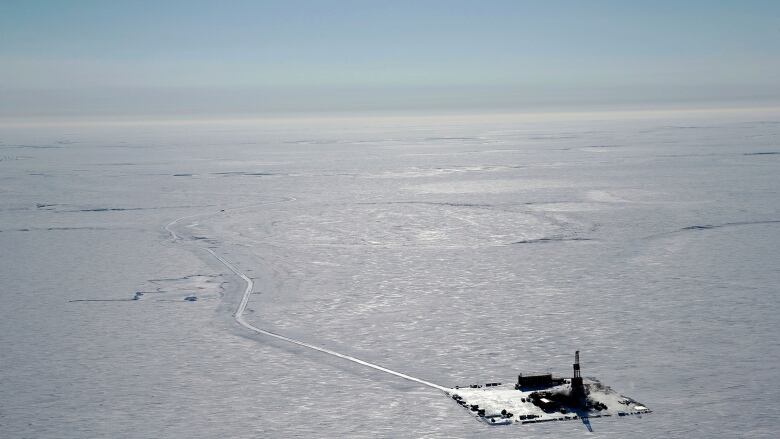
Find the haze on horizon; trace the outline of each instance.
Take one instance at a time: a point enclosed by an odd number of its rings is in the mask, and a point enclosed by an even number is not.
[[[780,3],[772,1],[714,2],[707,1],[632,3],[621,1],[487,1],[364,2],[356,1],[239,1],[226,4],[200,1],[130,2],[71,1],[3,1],[0,12],[0,118],[193,115],[208,116],[239,114],[405,111],[470,111],[642,107],[686,105],[701,107],[778,105],[780,93]]]

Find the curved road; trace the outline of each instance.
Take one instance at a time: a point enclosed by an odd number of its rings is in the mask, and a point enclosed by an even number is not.
[[[254,282],[229,262],[209,248],[203,248],[232,272],[243,280],[246,284],[241,301],[233,316],[237,323],[250,331],[268,336],[330,355],[411,381],[448,393],[448,388],[422,379],[418,378],[348,355],[279,334],[253,326],[243,316],[254,288]],[[169,232],[174,241],[182,238],[172,230],[172,226],[185,219],[195,217],[204,214],[195,214],[178,218],[167,224],[164,229]],[[282,201],[276,201],[260,204],[268,204],[296,200],[293,198],[288,198]]]

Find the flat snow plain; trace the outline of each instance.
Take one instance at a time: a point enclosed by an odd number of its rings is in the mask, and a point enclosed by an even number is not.
[[[575,422],[492,428],[480,423],[438,390],[247,330],[233,320],[246,285],[206,249],[223,258],[255,282],[244,318],[249,324],[377,364],[446,387],[515,379],[518,372],[547,371],[568,375],[573,351],[581,349],[583,373],[649,406],[653,415],[592,421],[595,435],[606,437],[775,437],[780,426],[777,382],[780,268],[780,113],[768,111],[665,114],[406,118],[100,125],[0,126],[0,437],[581,437],[586,430]]]

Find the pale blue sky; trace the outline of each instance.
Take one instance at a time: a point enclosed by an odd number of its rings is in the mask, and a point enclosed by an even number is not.
[[[0,5],[0,116],[119,114],[204,114],[332,111],[533,109],[550,107],[684,104],[763,103],[780,101],[780,1],[382,1],[86,1],[1,0]]]

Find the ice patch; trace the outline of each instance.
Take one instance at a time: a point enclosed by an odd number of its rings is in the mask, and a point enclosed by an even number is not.
[[[562,181],[548,180],[516,179],[498,179],[490,180],[483,179],[479,180],[453,181],[443,183],[432,183],[413,186],[406,186],[406,190],[418,193],[445,194],[472,194],[479,193],[492,194],[521,192],[526,190],[560,188],[567,187],[571,184]]]
[[[627,202],[627,200],[618,197],[606,191],[598,190],[594,190],[586,192],[586,196],[589,200],[605,203],[620,203]]]

